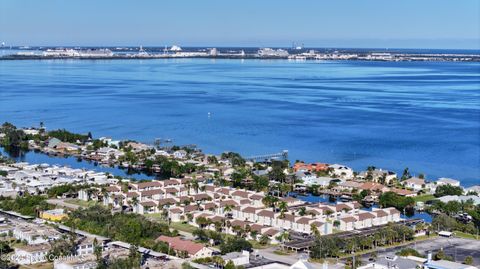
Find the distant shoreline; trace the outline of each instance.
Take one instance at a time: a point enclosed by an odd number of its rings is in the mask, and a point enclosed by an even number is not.
[[[133,56],[129,55],[123,56],[99,57],[61,57],[31,56],[9,55],[7,56],[0,57],[0,61],[25,60],[102,60],[144,60],[167,59],[215,59],[248,60],[280,60],[303,61],[360,61],[383,62],[480,62],[480,55],[476,55],[472,57],[463,56],[426,57],[422,58],[415,56],[416,57],[408,56],[402,56],[402,58],[390,59],[376,59],[374,58],[370,59],[362,57],[363,58],[347,58],[349,59],[328,57],[318,59],[316,58],[300,58],[278,57],[268,57],[246,56],[167,56]]]
[[[303,48],[260,48],[256,49],[252,48],[191,48],[183,49],[177,46],[173,46],[169,49],[154,48],[144,49],[143,47],[135,48],[21,48],[11,49],[3,52],[0,60],[48,60],[65,59],[94,60],[163,59],[254,59],[277,60],[312,61],[329,61],[333,60],[396,62],[410,62],[417,61],[440,62],[480,62],[480,53],[474,51],[465,53],[458,51],[412,51],[350,50],[309,49]]]

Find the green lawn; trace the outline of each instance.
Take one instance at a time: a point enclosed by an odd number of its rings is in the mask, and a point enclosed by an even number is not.
[[[191,233],[198,228],[192,225],[180,222],[171,222],[169,226],[172,229],[177,229],[175,230]],[[162,214],[160,213],[155,213],[153,214],[148,214],[144,216],[147,217],[147,218],[160,223],[167,223],[163,218]]]
[[[425,202],[431,200],[436,199],[434,195],[430,194],[424,194],[426,195],[421,195],[414,197],[413,197],[416,203],[417,202]]]
[[[258,241],[254,240],[249,240],[247,241],[251,243],[253,248],[256,249],[263,249],[268,248],[272,246],[271,244],[261,245]]]
[[[471,234],[458,231],[455,231],[454,234],[457,237],[468,239],[480,240],[480,235],[478,238],[477,235],[473,235]]]
[[[78,199],[68,199],[63,202],[76,205],[86,208],[87,207],[91,207],[97,205],[98,203],[97,201],[89,200],[91,201],[86,201]]]
[[[170,228],[175,229],[177,230],[186,232],[191,233],[198,228],[192,225],[180,222],[171,222],[170,224]]]
[[[160,222],[166,223],[163,219],[162,213],[154,213],[150,214],[145,214],[144,216],[149,219]]]

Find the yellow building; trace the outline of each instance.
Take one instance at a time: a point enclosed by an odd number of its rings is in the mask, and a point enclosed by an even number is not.
[[[67,215],[64,211],[63,209],[52,209],[54,210],[50,210],[44,211],[40,213],[40,217],[43,219],[54,221],[59,221],[67,217]]]

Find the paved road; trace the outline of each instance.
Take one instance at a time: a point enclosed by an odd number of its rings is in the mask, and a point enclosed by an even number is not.
[[[281,262],[292,265],[293,264],[297,262],[300,258],[306,258],[306,254],[296,253],[289,255],[279,255],[272,252],[278,249],[278,247],[269,247],[271,248],[262,249],[258,249],[258,254],[261,256],[270,260]],[[329,264],[328,267],[330,269],[339,269],[344,268],[344,264],[337,264],[333,265]],[[323,268],[322,264],[312,263],[311,263],[314,267],[319,269]]]
[[[269,247],[271,248],[260,249],[258,250],[258,254],[268,259],[281,262],[286,263],[291,265],[298,261],[301,257],[301,255],[299,254],[284,255],[280,255],[273,253],[278,248],[276,247]]]
[[[64,199],[47,199],[47,203],[58,206],[63,207],[69,208],[75,210],[79,208],[81,206],[69,203],[66,203]]]
[[[395,255],[395,252],[399,251],[400,249],[408,247],[413,248],[420,252],[421,254],[426,255],[431,250],[433,254],[442,248],[446,254],[453,257],[457,262],[463,262],[466,256],[472,256],[474,259],[474,265],[479,266],[480,264],[480,240],[476,240],[459,238],[451,237],[453,238],[437,237],[430,240],[426,240],[421,242],[412,243],[406,246],[384,249],[382,248],[377,251],[377,256]],[[365,261],[370,257],[370,253],[362,256]]]

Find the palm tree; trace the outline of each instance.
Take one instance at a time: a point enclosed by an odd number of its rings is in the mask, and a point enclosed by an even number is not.
[[[191,183],[192,188],[194,189],[196,193],[198,193],[199,187],[199,183],[198,181],[194,179]]]
[[[201,227],[199,228],[203,228],[210,225],[211,223],[211,221],[210,220],[205,218],[206,217],[197,217],[196,219],[196,223]]]
[[[170,220],[172,220],[168,217],[168,213],[169,213],[167,209],[166,208],[162,208],[161,213],[161,215],[163,219],[168,221],[168,224],[170,224]]]
[[[191,222],[193,219],[193,215],[190,213],[188,213],[186,214],[188,222]]]
[[[306,215],[306,208],[305,207],[301,207],[299,210],[299,215],[302,216]]]
[[[289,232],[286,230],[284,230],[280,236],[281,241],[283,250],[285,246],[285,242],[289,240],[290,236]]]
[[[280,218],[284,218],[285,216],[285,211],[286,213],[288,211],[288,207],[286,202],[285,201],[281,201],[279,204],[280,214]]]
[[[98,242],[97,238],[94,238],[93,244],[94,250],[94,254],[96,258],[97,263],[100,264],[100,262],[102,258],[102,246],[98,244]]]
[[[270,195],[265,196],[262,200],[262,202],[266,207],[270,207],[275,208],[275,205],[278,200],[278,198]]]
[[[316,224],[312,223],[310,226],[311,228],[311,230],[316,238],[320,237],[320,233]]]
[[[221,226],[223,226],[222,223],[218,222],[214,222],[215,230],[215,231],[220,232],[221,232],[223,227]]]
[[[227,212],[231,212],[233,208],[233,206],[228,204],[224,206],[224,210],[223,210],[226,215]]]
[[[187,182],[185,185],[186,190],[187,188],[187,194],[190,195],[190,190],[191,186],[190,182]]]
[[[247,234],[251,232],[251,226],[247,224],[244,229],[246,235]]]
[[[241,235],[245,232],[244,229],[240,226],[236,225],[232,227],[233,232],[237,234],[235,235],[241,236],[243,236]]]
[[[258,235],[258,232],[255,230],[251,230],[250,233],[250,237],[254,240],[256,240]]]
[[[376,249],[381,238],[381,234],[377,231],[373,236],[373,238],[374,248]]]
[[[135,213],[137,211],[137,207],[139,203],[138,199],[135,195],[134,198],[133,196],[130,202],[131,207],[132,205],[132,210],[133,208]]]
[[[94,194],[95,190],[96,189],[91,188],[87,188],[86,193],[87,191],[87,200],[90,201],[93,194]]]

